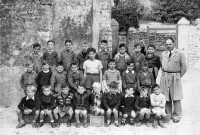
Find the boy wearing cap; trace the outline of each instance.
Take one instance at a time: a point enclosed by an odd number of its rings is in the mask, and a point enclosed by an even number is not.
[[[120,101],[121,97],[119,93],[117,93],[118,87],[118,83],[114,81],[112,81],[109,85],[109,92],[103,94],[103,98],[102,99],[103,105],[105,109],[107,120],[106,127],[110,126],[111,125],[111,121],[110,118],[112,113],[114,114],[115,120],[115,124],[118,128],[119,124],[118,123],[118,112],[120,104]]]

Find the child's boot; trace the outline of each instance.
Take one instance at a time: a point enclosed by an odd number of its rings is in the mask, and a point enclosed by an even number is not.
[[[134,119],[130,119],[130,125],[134,126],[135,122],[134,124]]]
[[[80,122],[77,122],[76,125],[77,128],[80,128]]]
[[[157,119],[154,119],[154,121],[152,127],[157,128],[158,126]]]
[[[160,126],[160,127],[165,128],[166,127],[160,117],[158,120],[158,122]]]
[[[37,126],[38,127],[42,127],[43,125],[43,121],[40,121]]]
[[[146,126],[148,127],[152,126],[151,125],[149,121],[149,119],[146,119]]]
[[[71,120],[68,120],[67,123],[67,127],[71,127]]]
[[[122,119],[121,125],[124,126],[125,126],[125,123],[126,119]]]
[[[56,124],[53,122],[50,122],[53,129],[54,128],[56,127]]]
[[[19,125],[15,128],[21,128],[25,126],[27,124],[23,123],[19,123]]]
[[[109,120],[107,120],[107,122],[105,126],[107,127],[111,125],[111,121]]]
[[[83,125],[84,128],[87,128],[88,126],[87,122],[84,122]]]
[[[119,127],[119,123],[117,119],[115,122],[115,126]]]
[[[37,127],[36,122],[34,120],[32,123],[32,127],[35,128]]]
[[[56,127],[60,127],[60,119],[58,118],[59,119],[55,119],[55,125]]]

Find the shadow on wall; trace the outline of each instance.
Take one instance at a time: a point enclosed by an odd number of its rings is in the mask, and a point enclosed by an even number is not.
[[[20,85],[19,81],[22,74],[25,70],[24,68],[18,67],[3,67],[1,68],[0,69],[0,102],[0,107],[6,107],[13,106],[17,106],[21,99],[24,95],[24,91],[20,89]]]

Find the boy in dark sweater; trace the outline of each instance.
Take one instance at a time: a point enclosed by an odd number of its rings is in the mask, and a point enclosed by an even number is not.
[[[43,56],[43,60],[45,60],[50,64],[51,68],[50,68],[53,73],[56,69],[56,65],[58,61],[58,54],[55,50],[55,42],[53,40],[49,40],[47,43],[47,51],[44,52]]]
[[[141,69],[141,65],[146,61],[145,58],[144,54],[142,53],[141,52],[141,46],[143,46],[139,43],[135,44],[134,46],[135,50],[134,48],[135,54],[134,52],[130,58],[131,63],[135,63],[134,64],[135,69],[134,69],[137,74],[139,73]]]
[[[54,71],[51,77],[51,88],[54,95],[57,96],[60,92],[61,94],[61,85],[66,84],[67,82],[67,73],[68,72],[64,71],[64,67],[62,62],[58,62],[57,65],[55,73]]]
[[[155,49],[156,49],[154,45],[149,45],[148,48],[147,53],[145,57],[147,62],[148,62],[148,67],[150,72],[152,72],[154,77],[154,81],[156,81],[156,77],[158,76],[158,72],[161,66],[160,57],[154,54],[155,53]]]
[[[83,63],[87,60],[89,59],[88,52],[88,43],[84,41],[83,43],[82,41],[82,51],[78,53],[77,58],[78,69],[82,71],[83,72],[84,71],[83,67]]]
[[[50,85],[50,81],[52,73],[49,68],[50,68],[49,63],[48,62],[44,60],[42,63],[42,71],[39,72],[37,80],[38,88],[37,94],[38,96],[42,95],[42,87],[45,85]]]
[[[111,125],[111,121],[110,118],[112,113],[114,114],[115,120],[115,124],[118,128],[119,124],[118,123],[118,114],[120,103],[120,101],[121,97],[119,93],[117,93],[118,85],[118,83],[114,81],[112,81],[109,86],[109,92],[103,94],[103,98],[102,99],[103,105],[105,109],[107,120],[106,127],[110,126]]]
[[[87,113],[88,113],[87,111],[90,107],[91,105],[93,108],[94,104],[94,99],[91,93],[86,91],[86,89],[82,86],[84,85],[79,84],[78,87],[77,92],[78,93],[74,94],[73,98],[72,102],[73,101],[74,110],[75,110],[76,126],[78,128],[80,127],[80,123],[79,116],[83,116],[83,120],[84,120],[83,126],[86,128],[88,127],[87,122]]]
[[[135,71],[134,70],[134,63],[128,62],[127,63],[127,70],[123,72],[122,77],[122,82],[123,90],[126,90],[128,85],[133,85],[134,86],[134,90],[137,90],[137,75]],[[139,93],[139,91],[136,92]]]
[[[155,82],[154,81],[153,75],[148,69],[148,63],[146,62],[144,62],[142,66],[142,69],[138,75],[138,87],[140,91],[141,87],[145,87],[148,88],[148,95],[150,96],[152,92],[151,93],[152,86],[153,86]]]
[[[139,122],[135,125],[139,126],[143,124],[140,122],[144,119],[144,115],[146,118],[146,124],[148,128],[150,125],[149,121],[151,110],[150,112],[151,101],[150,103],[150,98],[148,94],[148,89],[144,87],[145,88],[141,87],[143,88],[140,90],[140,96],[139,96],[136,98],[135,107],[138,111],[140,116],[139,118]]]
[[[121,103],[121,108],[123,116],[123,118],[121,123],[124,127],[127,117],[128,119],[128,115],[130,118],[130,124],[133,125],[134,125],[134,119],[136,116],[135,109],[134,104],[135,106],[136,97],[134,95],[135,90],[133,85],[128,85],[126,89],[126,94],[122,96]]]
[[[107,49],[108,41],[106,40],[102,40],[100,43],[100,48],[99,52],[97,52],[96,58],[102,62],[103,67],[102,72],[104,73],[108,68],[108,63],[111,58],[111,54],[110,53]]]
[[[116,62],[116,69],[119,70],[121,75],[122,75],[122,74],[126,69],[126,64],[129,60],[130,58],[128,54],[126,52],[126,45],[124,44],[120,44],[119,47],[119,51],[115,56],[114,58]]]
[[[58,127],[60,127],[60,121],[59,117],[60,116],[61,117],[62,117],[67,114],[69,114],[68,122],[67,123],[67,127],[71,127],[71,120],[73,115],[72,100],[73,94],[69,92],[69,86],[67,85],[62,85],[61,87],[62,91],[58,96],[57,98],[56,96],[56,107],[53,111],[53,112],[55,119],[57,128]],[[59,114],[59,116],[57,115]]]
[[[33,70],[33,63],[30,61],[29,60],[26,64],[27,71],[22,74],[20,81],[20,85],[22,89],[23,89],[25,94],[26,94],[26,90],[29,85],[33,85],[37,87],[37,82],[36,84],[37,76],[38,76],[36,72],[34,71]]]
[[[73,93],[73,94],[77,92],[78,85],[80,84],[84,84],[84,79],[83,72],[79,70],[78,71],[78,67],[77,63],[73,62],[71,65],[71,70],[68,74],[67,76],[70,89],[70,92]]]
[[[37,73],[39,73],[41,70],[42,58],[43,54],[40,52],[41,46],[39,43],[34,43],[33,46],[33,52],[29,54],[28,59],[30,61],[33,63],[33,70]]]
[[[54,122],[53,116],[52,113],[53,108],[54,110],[55,104],[55,99],[51,93],[51,86],[47,85],[46,85],[44,86],[43,87],[43,93],[40,98],[41,105],[40,108],[41,108],[40,115],[40,121],[38,125],[38,127],[42,127],[43,126],[44,118],[45,115],[49,115],[47,116],[49,117],[52,128],[55,128],[56,126]]]
[[[73,45],[71,40],[67,40],[66,39],[65,44],[66,49],[61,52],[61,56],[60,56],[62,63],[63,61],[64,68],[66,72],[69,72],[71,63],[76,61],[76,55],[74,51],[72,51],[72,45]]]
[[[21,128],[25,126],[25,122],[23,118],[23,114],[24,115],[34,114],[34,118],[32,122],[32,127],[35,128],[36,126],[36,120],[37,120],[39,116],[40,102],[39,98],[36,96],[35,95],[36,90],[37,90],[35,86],[33,85],[29,86],[28,85],[26,92],[26,96],[22,98],[20,104],[19,102],[17,113],[19,124],[17,127],[17,128]]]

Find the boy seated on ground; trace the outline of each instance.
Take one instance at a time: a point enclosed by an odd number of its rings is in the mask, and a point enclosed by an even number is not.
[[[135,107],[139,112],[139,121],[136,125],[136,126],[140,126],[142,125],[141,121],[145,118],[143,117],[146,117],[146,126],[149,127],[150,125],[149,120],[151,112],[150,109],[151,104],[150,103],[150,98],[148,94],[148,88],[144,87],[142,87],[140,91],[140,96],[139,96],[136,98]]]
[[[32,114],[34,115],[34,118],[32,122],[32,127],[36,128],[36,120],[37,120],[39,116],[40,102],[39,98],[35,94],[37,90],[35,86],[34,85],[30,85],[29,87],[28,85],[26,92],[26,96],[22,98],[20,104],[19,102],[17,113],[19,124],[17,127],[17,128],[21,128],[25,126],[26,125],[24,119],[23,120],[23,115],[27,115]]]
[[[54,122],[53,115],[52,116],[52,111],[54,108],[55,103],[55,99],[53,95],[52,96],[51,87],[52,86],[46,85],[44,86],[43,87],[43,92],[40,98],[41,105],[40,108],[41,108],[40,115],[40,121],[38,125],[38,127],[42,127],[44,122],[44,116],[47,115],[49,117],[52,128],[55,128],[56,126]]]
[[[79,84],[78,86],[77,93],[73,95],[73,99],[72,99],[75,112],[76,123],[76,127],[79,128],[80,128],[80,121],[79,116],[83,117],[84,124],[83,122],[84,129],[88,127],[87,122],[87,116],[88,110],[90,107],[91,105],[93,108],[94,104],[94,100],[93,97],[91,93],[87,91],[86,90],[83,85]]]
[[[92,86],[93,86],[93,92],[92,93],[94,97],[94,106],[92,110],[92,111],[95,115],[96,116],[100,115],[103,116],[104,116],[105,111],[102,109],[102,99],[101,84],[98,82],[94,82]]]
[[[56,98],[56,107],[53,111],[54,116],[55,118],[56,126],[59,127],[60,127],[60,119],[61,118],[67,114],[69,114],[68,120],[67,123],[67,127],[71,127],[71,120],[74,112],[73,111],[72,104],[72,100],[73,94],[69,92],[69,86],[66,84],[61,86],[62,91]],[[58,113],[59,115],[58,117]],[[60,116],[60,117],[59,119],[59,116]]]
[[[157,128],[158,127],[158,123],[162,128],[165,128],[165,126],[162,120],[161,121],[161,117],[165,117],[164,118],[166,117],[165,108],[166,101],[165,96],[161,93],[160,92],[160,86],[158,84],[154,84],[153,87],[153,92],[155,92],[150,95],[151,102],[152,108],[153,106],[152,110],[153,114],[155,114],[153,125],[154,128]]]
[[[131,86],[132,85],[127,85],[125,92],[125,95],[122,96],[121,103],[121,109],[123,116],[121,124],[122,125],[124,126],[126,122],[126,120],[129,116],[130,118],[130,125],[134,125],[134,120],[136,116],[134,105],[135,105],[136,98],[134,94],[135,92],[134,86],[133,85]]]
[[[112,112],[114,114],[115,120],[115,124],[118,128],[119,125],[118,120],[118,114],[120,103],[121,96],[120,95],[117,91],[118,91],[118,83],[114,81],[112,81],[109,85],[109,92],[103,94],[103,98],[102,99],[103,105],[105,109],[107,121],[106,126],[107,127],[111,125],[111,120],[110,120]]]

